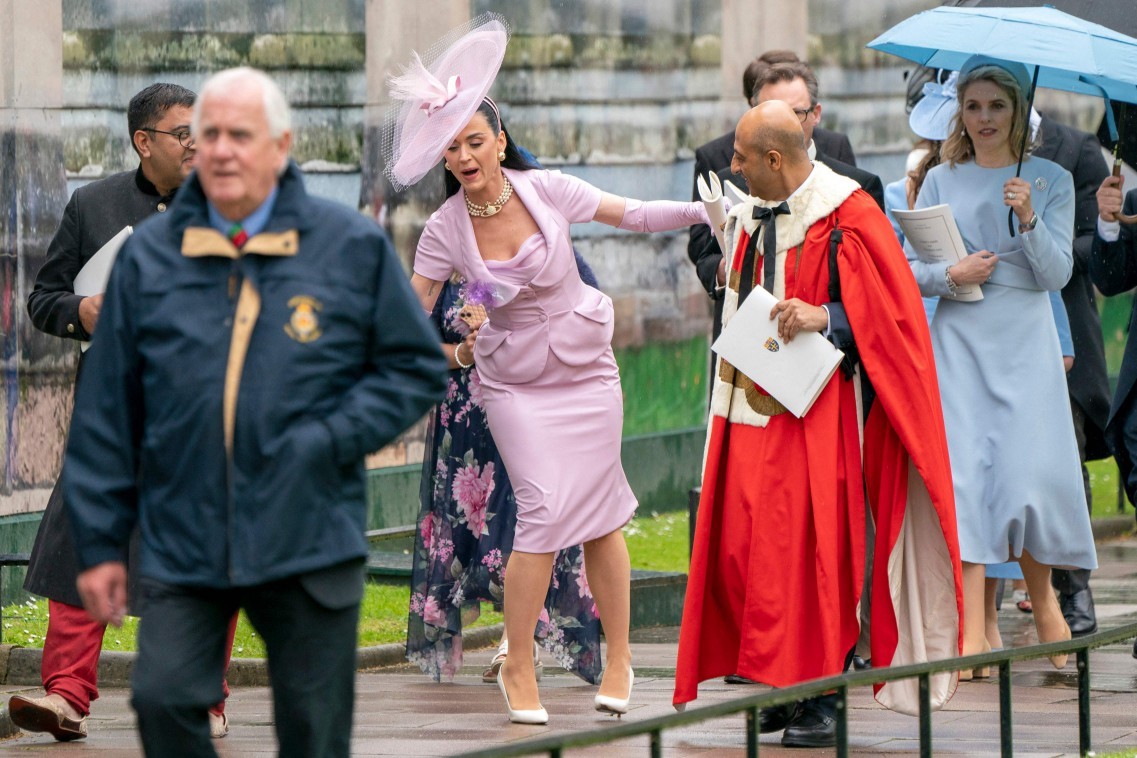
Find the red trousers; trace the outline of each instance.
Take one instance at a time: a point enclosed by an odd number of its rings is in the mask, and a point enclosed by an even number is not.
[[[98,661],[106,626],[93,620],[83,608],[48,600],[49,618],[42,659],[41,674],[44,688],[47,693],[60,695],[85,716],[89,714],[90,702],[98,698],[97,679]],[[224,677],[230,661],[238,615],[234,613],[228,628],[225,668],[222,685],[225,698],[229,695],[228,683]],[[209,710],[219,715],[225,712],[225,699]]]

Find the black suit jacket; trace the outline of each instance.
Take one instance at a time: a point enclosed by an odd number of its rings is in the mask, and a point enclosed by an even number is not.
[[[126,226],[134,226],[154,213],[165,210],[173,196],[162,197],[140,168],[133,171],[125,171],[91,183],[75,190],[67,204],[59,228],[49,244],[45,261],[36,278],[32,292],[28,295],[27,306],[32,322],[37,329],[58,337],[85,341],[90,339],[79,320],[79,302],[84,298],[74,294],[74,279],[83,266],[107,242]]]
[[[1086,452],[1088,460],[1109,456],[1103,433],[1109,416],[1110,398],[1101,322],[1090,272],[1090,260],[1098,214],[1096,191],[1109,172],[1096,138],[1092,135],[1061,124],[1043,115],[1041,126],[1042,143],[1032,154],[1053,161],[1072,173],[1075,189],[1075,223],[1073,247],[1073,274],[1061,293],[1069,318],[1075,354],[1073,369],[1067,374],[1069,393],[1085,414]]]
[[[1126,343],[1117,386],[1113,397],[1105,432],[1107,441],[1116,459],[1131,502],[1137,502],[1137,488],[1129,482],[1137,452],[1126,449],[1123,433],[1127,421],[1137,410],[1133,398],[1137,377],[1137,339],[1129,338]],[[1133,226],[1122,225],[1119,238],[1113,242],[1106,242],[1095,232],[1090,262],[1090,273],[1093,284],[1106,296],[1120,294],[1137,286],[1137,243]],[[1128,192],[1123,203],[1123,213],[1130,214],[1137,213],[1137,189]],[[1137,302],[1134,303],[1129,325],[1129,336],[1137,332]]]
[[[33,324],[41,331],[64,338],[86,341],[91,337],[82,327],[78,313],[81,296],[74,294],[74,280],[81,268],[103,245],[127,226],[136,226],[149,216],[166,208],[173,197],[162,197],[140,168],[115,174],[77,189],[67,204],[59,228],[49,244],[45,262],[37,275],[33,290],[28,296],[27,307]],[[76,587],[76,578],[79,572],[71,525],[63,500],[61,484],[58,480],[48,500],[31,552],[24,588],[32,593],[74,606],[83,606]],[[133,571],[128,576],[131,612],[138,613],[140,609],[134,583],[135,575]],[[137,567],[138,534],[137,529],[131,539],[128,563]]]

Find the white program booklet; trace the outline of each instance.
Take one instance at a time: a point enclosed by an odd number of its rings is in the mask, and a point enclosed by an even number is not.
[[[968,255],[949,205],[941,204],[917,210],[891,209],[891,212],[903,231],[905,238],[912,246],[920,260],[927,263],[945,263],[952,266]],[[984,299],[980,285],[958,286],[955,294],[947,297],[960,301],[971,302]]]
[[[128,225],[113,237],[92,256],[76,275],[73,288],[75,294],[86,297],[104,293],[106,288],[110,273],[119,250],[125,241],[132,233],[132,227]],[[86,351],[91,343],[85,341],[81,346],[81,351]]]
[[[724,228],[727,218],[726,204],[724,200],[722,184],[715,173],[708,173],[706,179],[700,175],[697,179],[697,190],[706,209],[712,230],[721,250],[725,252]]]
[[[132,226],[126,226],[113,237],[91,257],[78,273],[74,281],[74,294],[84,296],[93,296],[105,292],[110,272],[119,250],[127,238],[132,232]]]
[[[785,343],[777,334],[777,319],[770,320],[770,312],[778,300],[762,287],[756,287],[726,325],[712,347],[715,352],[780,402],[798,418],[806,414],[845,356],[818,332],[799,332],[790,343]]]

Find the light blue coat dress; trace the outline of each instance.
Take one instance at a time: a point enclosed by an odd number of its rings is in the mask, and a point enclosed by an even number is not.
[[[923,264],[908,244],[904,246],[923,295],[941,297],[931,328],[952,467],[961,558],[970,563],[993,564],[1019,557],[1024,548],[1041,563],[1062,567],[1097,568],[1096,554],[1087,511],[1058,337],[1047,292],[1062,288],[1071,276],[1074,197],[1071,175],[1052,161],[1029,157],[1022,165],[1022,178],[1031,184],[1033,206],[1039,217],[1037,228],[1026,234],[1009,234],[1008,209],[1002,202],[1003,184],[1015,174],[1015,165],[990,170],[970,163],[938,166],[929,172],[916,203],[917,209],[948,202],[969,253],[987,249],[1001,256],[989,282],[983,285],[984,300],[968,303],[946,299],[945,264]]]

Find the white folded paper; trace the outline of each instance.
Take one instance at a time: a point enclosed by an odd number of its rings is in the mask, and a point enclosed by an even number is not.
[[[726,207],[721,183],[716,174],[708,172],[706,180],[703,176],[697,177],[697,188],[700,198],[704,205],[714,234],[721,250],[725,253],[724,229],[726,221]]]
[[[750,195],[728,180],[721,183],[724,191],[724,196],[734,204],[744,203],[753,199]]]
[[[806,414],[845,355],[817,332],[799,332],[790,343],[784,342],[777,334],[778,321],[769,317],[777,299],[765,289],[756,286],[739,309],[725,326],[712,347],[714,351],[781,403],[799,419]]]
[[[73,290],[76,295],[87,296],[97,295],[105,292],[110,272],[119,250],[127,238],[132,232],[132,226],[126,226],[101,247],[87,262],[81,269],[75,277]]]
[[[891,209],[893,215],[903,232],[906,240],[912,247],[921,261],[928,263],[946,263],[951,267],[969,254],[966,249],[949,205],[940,204],[917,210]],[[984,299],[980,285],[961,285],[956,288],[955,294],[943,296],[959,301],[970,302]]]
[[[74,280],[73,290],[76,295],[87,297],[101,294],[105,292],[110,273],[119,250],[125,241],[132,233],[132,227],[127,225],[96,252],[79,271]],[[86,351],[91,343],[85,341],[81,346],[81,351]]]

